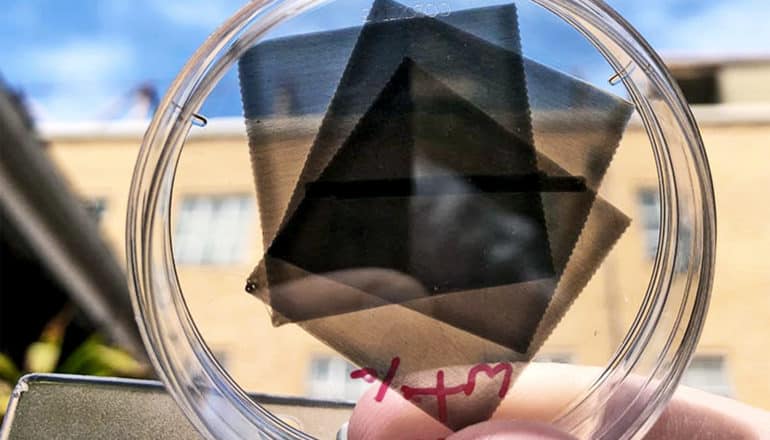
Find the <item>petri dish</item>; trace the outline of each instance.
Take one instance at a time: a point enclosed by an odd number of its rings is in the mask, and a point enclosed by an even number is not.
[[[404,400],[447,432],[495,417],[543,420],[579,438],[639,438],[650,428],[672,395],[696,345],[706,313],[713,272],[716,224],[708,163],[696,123],[662,61],[636,31],[606,4],[590,0],[466,1],[337,0],[332,2],[282,0],[248,3],[203,43],[167,92],[144,139],[133,177],[127,221],[127,260],[137,320],[158,375],[192,424],[208,438],[322,438],[314,422],[272,413],[249,397],[250,392],[313,398],[320,404],[362,399],[375,406],[393,398]]]

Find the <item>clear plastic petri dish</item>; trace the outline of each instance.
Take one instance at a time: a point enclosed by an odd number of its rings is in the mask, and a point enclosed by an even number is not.
[[[248,3],[201,45],[168,91],[145,137],[134,172],[127,222],[127,258],[137,320],[156,371],[187,417],[208,438],[316,438],[330,435],[317,414],[306,419],[269,412],[249,392],[315,399],[317,407],[352,408],[340,402],[359,400],[372,408],[398,398],[446,433],[491,418],[512,417],[545,421],[579,438],[639,438],[651,427],[673,393],[697,343],[708,305],[715,251],[714,199],[707,160],[694,118],[659,57],[628,23],[601,1],[580,0],[395,2],[390,0],[282,1]]]

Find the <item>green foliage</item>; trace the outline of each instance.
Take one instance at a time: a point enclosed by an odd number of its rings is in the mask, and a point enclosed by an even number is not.
[[[0,421],[6,412],[12,389],[10,385],[6,382],[0,380]]]
[[[65,332],[73,314],[72,308],[67,307],[50,321],[42,331],[40,339],[29,346],[25,352],[24,371],[18,368],[8,356],[0,353],[0,419],[5,414],[13,386],[24,373],[49,373],[54,372],[68,374],[133,377],[146,377],[149,372],[147,366],[137,361],[124,351],[106,344],[101,336],[97,334],[91,336],[61,361],[61,350]]]
[[[11,382],[16,382],[21,375],[20,371],[18,369],[14,364],[12,360],[4,354],[0,353],[0,381]]]
[[[50,373],[54,371],[58,362],[61,352],[61,346],[54,342],[45,342],[39,341],[31,344],[26,350],[25,363],[25,367],[26,371],[42,373]]]
[[[11,395],[12,389],[11,384],[16,382],[21,377],[21,373],[10,358],[1,353],[0,354],[0,420],[7,410],[7,405]]]
[[[144,377],[147,373],[146,367],[134,359],[127,353],[119,349],[107,346],[99,335],[94,335],[81,344],[68,358],[64,360],[57,370],[59,373],[91,375],[111,375],[125,377]]]

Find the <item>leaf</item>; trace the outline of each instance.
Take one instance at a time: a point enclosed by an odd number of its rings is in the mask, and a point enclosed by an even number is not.
[[[72,374],[95,375],[112,375],[136,377],[146,376],[147,367],[134,359],[127,353],[122,350],[105,345],[99,335],[93,335],[82,344],[60,365],[59,372]]]
[[[89,374],[89,370],[93,369],[89,365],[95,356],[94,355],[95,347],[101,344],[101,337],[98,335],[94,335],[90,337],[74,350],[61,364],[58,370],[60,373],[73,374]]]
[[[96,352],[99,361],[107,369],[112,371],[112,374],[123,376],[131,376],[135,377],[144,375],[146,372],[146,367],[134,359],[127,353],[119,349],[100,344],[96,348]]]
[[[75,312],[74,306],[72,304],[68,304],[47,323],[42,332],[40,337],[40,341],[54,343],[61,345],[67,328],[70,323],[71,322]]]
[[[5,415],[11,395],[12,391],[12,387],[7,383],[3,381],[0,381],[0,419]]]
[[[59,360],[61,352],[61,347],[58,343],[52,342],[35,342],[27,348],[25,359],[25,366],[28,372],[49,373],[54,371]]]
[[[0,354],[0,379],[11,383],[15,383],[21,376],[21,374],[11,358],[1,353]]]

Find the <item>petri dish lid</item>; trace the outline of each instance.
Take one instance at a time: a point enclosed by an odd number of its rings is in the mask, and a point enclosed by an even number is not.
[[[209,438],[308,438],[328,435],[317,422],[272,413],[254,401],[247,392],[311,397],[320,405],[353,399],[372,409],[398,398],[440,435],[492,418],[511,417],[543,420],[579,438],[638,438],[651,426],[671,396],[696,344],[708,303],[714,261],[715,219],[711,180],[700,135],[687,106],[659,58],[629,24],[603,3],[585,0],[401,2],[385,0],[287,1],[248,3],[210,37],[191,58],[165,96],[143,141],[131,188],[127,227],[127,258],[138,321],[157,372],[187,417]]]

